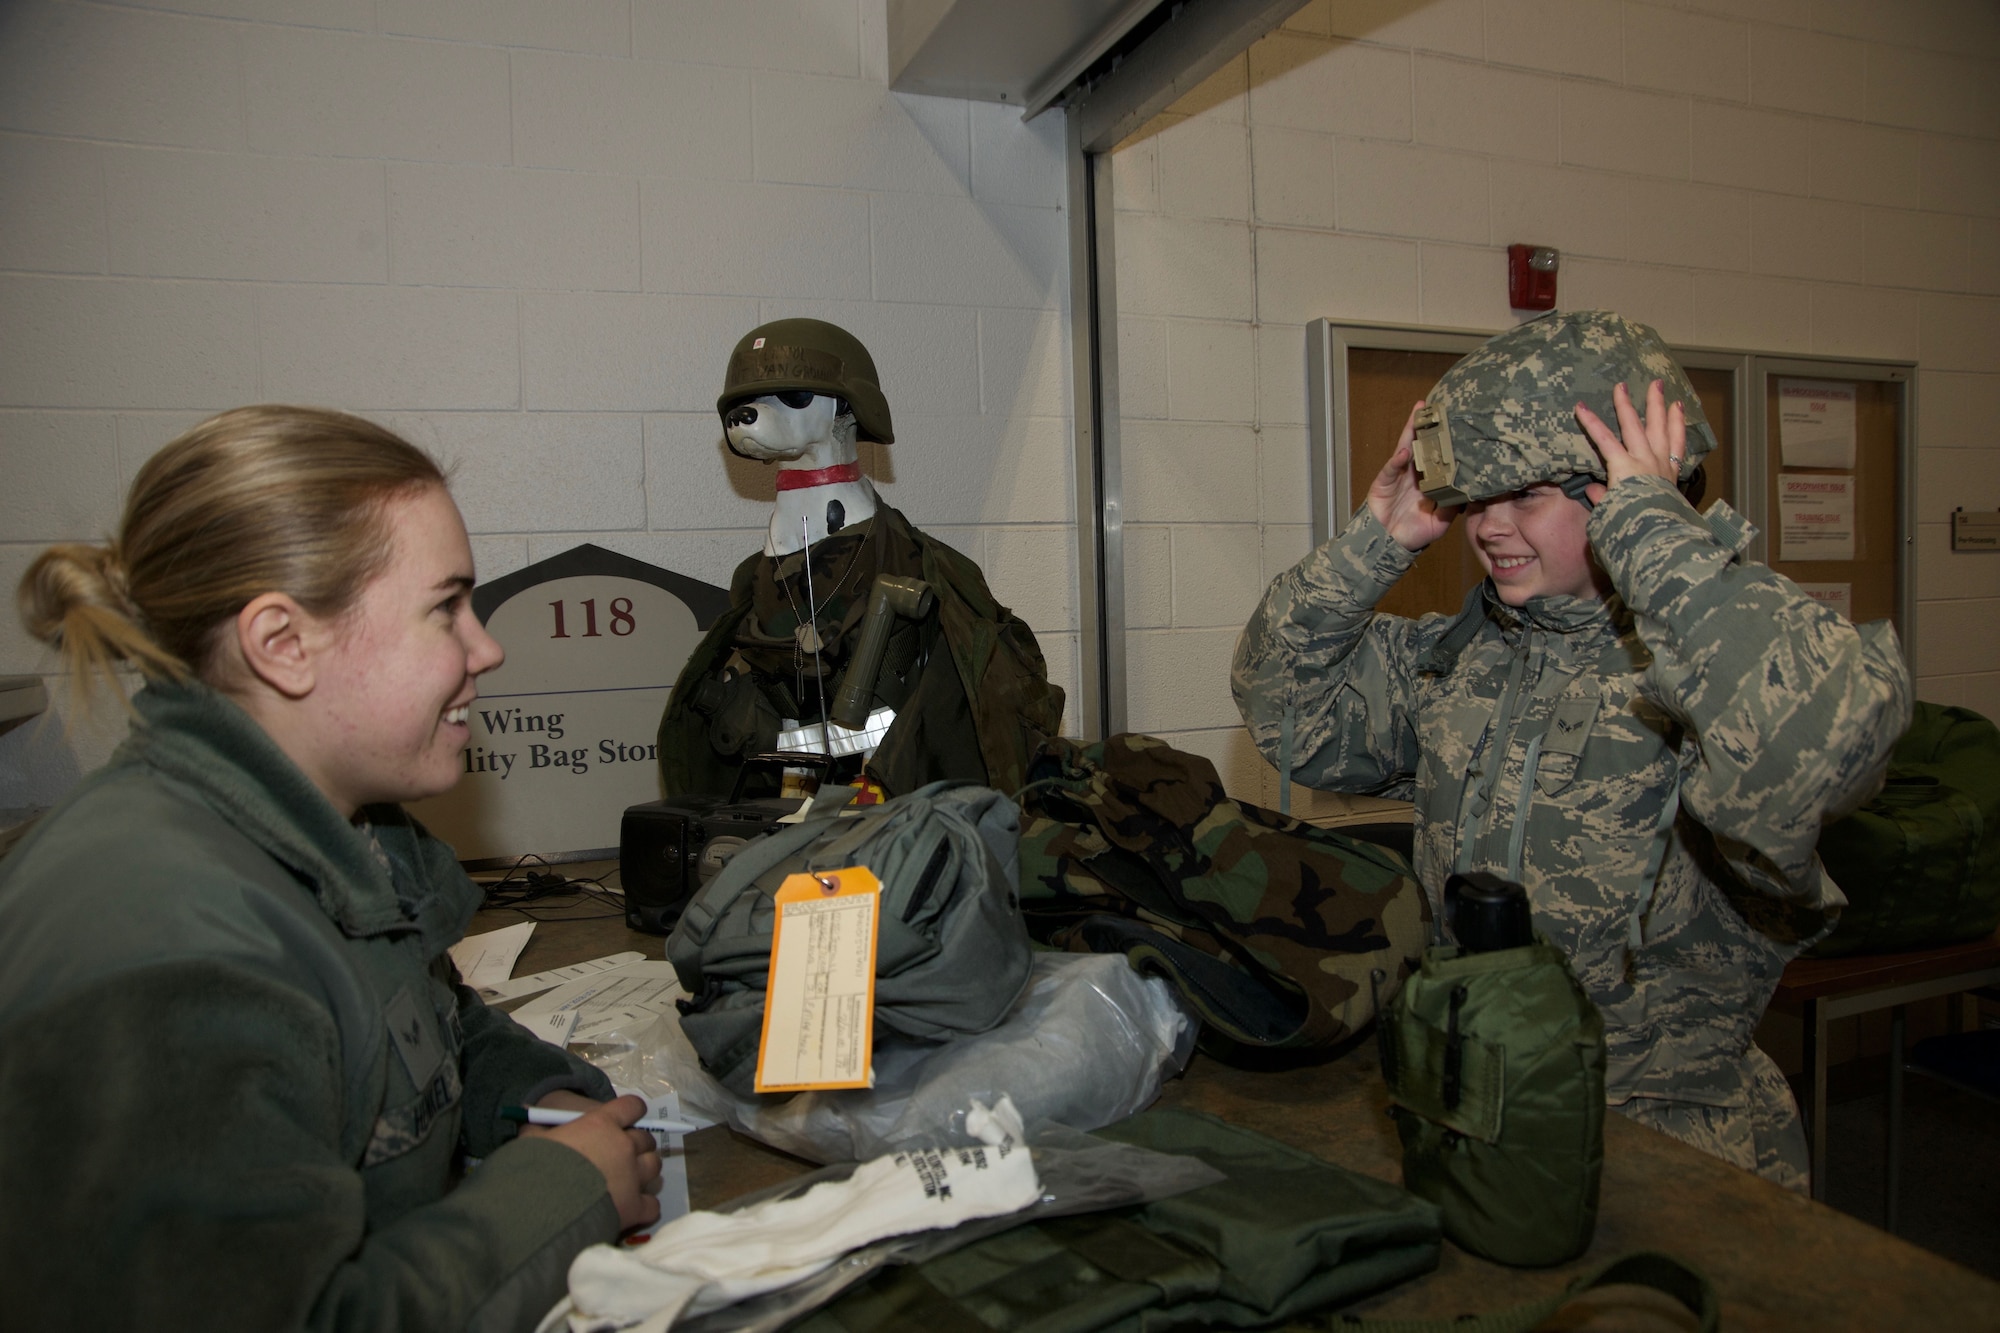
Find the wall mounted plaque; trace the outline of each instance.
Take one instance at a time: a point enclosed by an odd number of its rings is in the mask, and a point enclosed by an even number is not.
[[[508,654],[503,665],[481,678],[469,721],[472,735],[458,786],[441,796],[413,804],[411,810],[469,864],[493,864],[532,853],[553,860],[616,856],[621,815],[628,805],[659,798],[655,734],[673,682],[705,631],[729,606],[727,590],[586,543],[476,588],[473,608]]]

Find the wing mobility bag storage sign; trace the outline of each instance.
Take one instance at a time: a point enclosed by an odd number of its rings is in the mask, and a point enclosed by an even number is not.
[[[1572,974],[1561,952],[1529,932],[1525,894],[1518,887],[1481,874],[1453,877],[1446,896],[1464,945],[1432,946],[1404,984],[1379,1030],[1381,1062],[1402,1146],[1404,1186],[1440,1207],[1445,1234],[1463,1248],[1504,1264],[1535,1266],[1560,1263],[1581,1254],[1590,1243],[1599,1201],[1606,1055],[1601,1016]],[[1454,891],[1467,881],[1483,881],[1519,896],[1516,936],[1533,942],[1481,950]]]
[[[1915,704],[1912,725],[1894,748],[1883,791],[1855,812],[1826,826],[1817,845],[1821,860],[1849,901],[1833,933],[1810,952],[1822,958],[1936,947],[1987,937],[2000,923],[2000,732],[1991,721],[1970,710],[1920,701]]]
[[[880,881],[874,1017],[876,1029],[926,1041],[988,1031],[1004,1018],[1029,981],[1031,952],[1016,893],[1019,810],[1003,793],[975,785],[945,780],[853,814],[821,809],[803,821],[744,845],[687,905],[666,944],[666,953],[690,999],[681,1002],[682,1030],[708,1072],[737,1096],[752,1096],[769,976],[778,891],[789,875],[864,866]]]

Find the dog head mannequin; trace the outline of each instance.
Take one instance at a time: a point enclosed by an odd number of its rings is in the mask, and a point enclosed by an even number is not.
[[[730,354],[722,395],[716,401],[729,449],[740,456],[778,464],[777,499],[765,546],[767,556],[788,555],[874,516],[878,497],[858,466],[857,443],[863,439],[889,445],[894,439],[890,410],[869,351],[852,333],[822,320],[789,318],[766,323],[744,335]]]
[[[843,399],[805,389],[779,391],[737,403],[724,415],[726,444],[739,456],[778,464],[777,495],[765,545],[766,556],[788,555],[874,515],[877,501],[874,490],[858,466],[857,423],[853,411]]]

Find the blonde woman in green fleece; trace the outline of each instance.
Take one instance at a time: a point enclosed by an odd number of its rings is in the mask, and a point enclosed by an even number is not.
[[[464,526],[434,462],[390,432],[338,412],[255,406],[218,415],[167,446],[139,470],[115,541],[50,549],[28,570],[18,594],[26,624],[84,681],[128,662],[144,674],[129,741],[0,860],[0,1292],[22,1327],[261,1329],[529,1329],[562,1293],[568,1262],[582,1248],[657,1216],[658,1162],[634,1097],[613,1099],[603,1075],[488,1009],[459,983],[447,956],[480,901],[451,854],[397,804],[446,791],[458,774],[477,677],[503,657],[469,606],[474,567]],[[497,1114],[503,1105],[539,1103],[589,1111],[561,1128],[512,1131]]]

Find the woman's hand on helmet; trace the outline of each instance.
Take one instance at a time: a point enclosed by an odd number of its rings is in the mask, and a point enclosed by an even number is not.
[[[1461,507],[1442,508],[1421,493],[1414,462],[1415,419],[1424,404],[1421,400],[1414,405],[1393,452],[1369,488],[1367,504],[1374,517],[1403,548],[1417,552],[1445,534]]]
[[[1662,381],[1655,379],[1648,387],[1645,413],[1642,419],[1623,382],[1614,386],[1613,399],[1620,430],[1615,434],[1594,412],[1580,402],[1575,409],[1578,421],[1603,458],[1610,487],[1632,476],[1658,476],[1677,483],[1687,448],[1685,413],[1680,403],[1666,405]],[[1602,499],[1603,488],[1594,485],[1588,488],[1594,503]]]

